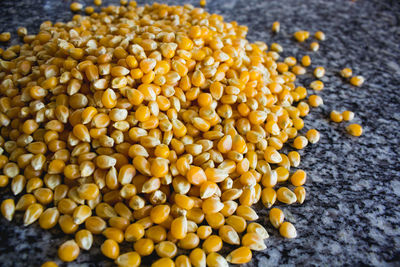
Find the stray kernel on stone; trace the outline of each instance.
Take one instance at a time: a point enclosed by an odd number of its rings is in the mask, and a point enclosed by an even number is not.
[[[309,95],[306,88],[297,84],[296,77],[307,73],[312,59],[307,55],[297,59],[293,56],[281,57],[282,47],[279,43],[249,42],[246,38],[248,27],[225,21],[222,16],[208,13],[191,5],[171,6],[157,3],[138,8],[135,1],[120,0],[120,6],[101,7],[99,14],[92,5],[84,8],[86,15],[75,15],[69,23],[43,22],[37,35],[28,35],[26,28],[20,27],[17,32],[24,44],[1,50],[0,71],[0,187],[9,186],[14,197],[5,199],[1,202],[1,214],[10,222],[18,212],[22,214],[24,227],[37,222],[42,229],[51,229],[57,226],[67,235],[75,238],[58,245],[58,256],[61,261],[70,262],[78,258],[81,250],[89,250],[96,245],[96,235],[103,235],[100,253],[119,266],[140,266],[142,258],[157,254],[150,266],[226,266],[251,262],[253,251],[267,249],[264,241],[269,235],[264,225],[254,222],[260,217],[253,205],[260,202],[269,210],[268,221],[284,238],[295,238],[298,234],[293,224],[286,222],[283,210],[274,207],[275,202],[281,205],[302,204],[306,199],[306,171],[300,169],[300,155],[298,151],[321,140],[317,129],[309,129],[304,136],[300,131],[306,127],[310,107],[323,105],[320,95]],[[355,113],[331,111],[330,118],[336,122],[353,120]],[[351,69],[343,69],[340,74],[357,87],[365,81],[362,76],[352,76]],[[363,128],[358,124],[350,124],[346,129],[352,136],[360,136]],[[310,36],[309,31],[296,31],[293,36],[296,41],[305,42]],[[317,80],[308,85],[312,90],[321,91],[325,83]],[[324,67],[318,67],[310,71],[319,79],[325,75]],[[78,12],[83,9],[82,3],[74,2],[70,4],[70,11]],[[11,37],[9,32],[0,33],[0,42],[8,42]],[[281,25],[276,20],[272,25],[272,32],[278,33]],[[319,31],[313,36],[320,41],[325,40],[325,34]],[[222,247],[227,244],[237,246],[226,254]],[[312,41],[310,50],[317,51],[320,44]],[[48,261],[42,267],[58,266],[55,262]],[[102,0],[93,0],[94,6],[101,6]],[[283,153],[285,144],[293,151]],[[129,243],[130,251],[125,251],[124,243]],[[180,255],[181,249],[188,250],[187,255]],[[201,0],[199,6],[205,6],[207,1]]]

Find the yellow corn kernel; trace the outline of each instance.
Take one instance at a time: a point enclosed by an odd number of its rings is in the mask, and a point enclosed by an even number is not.
[[[276,22],[273,22],[272,27],[272,32],[277,33],[280,31],[280,23],[278,21],[274,21]]]
[[[348,68],[343,68],[340,72],[340,76],[344,78],[350,78],[352,75],[352,69]]]
[[[262,237],[261,237],[255,233],[246,233],[242,238],[242,245],[256,251],[262,251],[262,250],[266,249],[266,245],[265,245]]]
[[[350,121],[354,119],[354,113],[351,111],[345,110],[347,111],[343,111],[342,113],[342,116],[344,121]]]
[[[151,254],[153,252],[154,248],[154,244],[153,240],[146,238],[142,238],[140,239],[134,243],[134,248],[137,253],[141,256],[147,256]]]
[[[125,240],[129,242],[133,242],[138,240],[142,238],[144,236],[145,232],[144,228],[141,224],[135,223],[132,224],[126,228],[124,235],[125,236]]]
[[[308,139],[306,137],[302,136],[299,136],[295,138],[292,145],[294,148],[299,149],[299,150],[304,148],[306,147],[308,143]]]
[[[81,249],[88,250],[92,247],[93,241],[93,236],[91,232],[85,229],[82,229],[75,234],[75,241]]]
[[[297,200],[296,196],[289,188],[285,187],[282,187],[277,190],[277,197],[278,201],[279,201],[286,204],[293,204]]]
[[[309,32],[305,31],[298,31],[296,32],[295,32],[293,36],[294,36],[295,39],[299,42],[303,42],[307,39],[309,38]]]
[[[83,7],[83,5],[82,4],[77,2],[73,2],[72,4],[71,2],[70,8],[72,12],[76,12],[80,11]]]
[[[294,226],[289,222],[283,222],[279,228],[279,231],[282,236],[286,238],[293,238],[297,237],[297,232]]]
[[[342,113],[339,112],[335,110],[332,110],[330,114],[330,118],[333,122],[340,123],[343,119]]]
[[[141,262],[141,258],[139,254],[138,253],[133,251],[134,252],[128,252],[120,255],[115,261],[116,264],[121,267],[136,267],[140,266]]]
[[[358,87],[362,86],[363,82],[364,84],[365,78],[362,76],[353,76],[352,78],[351,76],[350,83],[353,85]]]
[[[317,31],[314,36],[315,36],[316,39],[322,41],[326,40],[325,39],[325,34],[321,31]]]
[[[43,267],[58,267],[57,263],[53,261],[48,261],[44,263],[40,266]]]
[[[300,186],[294,189],[294,193],[296,194],[297,200],[298,203],[301,204],[304,202],[306,195],[306,191],[304,187]]]
[[[24,214],[23,223],[24,221],[24,226],[27,226],[38,220],[43,211],[43,207],[41,204],[35,203],[33,204],[32,204],[28,207],[27,208]]]
[[[15,203],[13,199],[5,199],[1,204],[1,212],[4,217],[5,218],[9,221],[11,221],[13,218],[15,210]]]
[[[177,248],[175,244],[173,242],[169,241],[163,241],[161,242],[155,246],[155,250],[158,256],[162,258],[164,257],[173,258],[177,253]]]
[[[302,57],[301,62],[304,67],[307,67],[311,65],[311,60],[310,56],[306,55]]]
[[[191,264],[195,267],[207,266],[206,265],[206,254],[203,249],[199,248],[194,248],[196,249],[192,250],[189,256]]]
[[[316,78],[322,78],[325,74],[325,69],[323,67],[319,66],[315,68],[313,73]]]
[[[62,261],[66,262],[70,262],[75,260],[79,255],[80,251],[79,247],[75,241],[74,240],[70,240],[65,242],[59,247],[58,252],[58,256]]]
[[[309,105],[313,107],[317,107],[323,104],[323,101],[321,97],[317,95],[311,95],[309,98]]]
[[[250,262],[251,258],[252,258],[252,254],[251,250],[247,247],[238,247],[240,248],[236,249],[229,254],[226,258],[227,261],[233,264],[243,264],[249,262]]]
[[[1,33],[0,34],[0,42],[8,42],[10,40],[11,36],[10,32],[3,32]]]
[[[101,251],[103,255],[111,259],[117,259],[119,255],[119,246],[117,242],[111,239],[107,239],[101,246]]]
[[[263,226],[258,223],[252,222],[254,223],[250,223],[247,227],[247,233],[254,233],[261,237],[262,239],[266,239],[269,238],[269,235],[267,231]]]
[[[347,126],[346,129],[349,134],[357,137],[362,135],[363,131],[362,126],[358,124],[351,124]]]
[[[317,42],[312,42],[310,45],[310,50],[315,52],[319,50],[319,43]]]
[[[306,136],[308,140],[308,142],[312,143],[313,144],[317,143],[320,139],[320,133],[315,129],[309,129],[311,130],[307,131]]]
[[[161,258],[156,261],[152,263],[151,267],[174,267],[175,265],[173,260],[169,258],[165,257],[166,258]]]
[[[54,208],[49,208],[47,209],[40,215],[39,220],[39,224],[42,229],[49,229],[55,226],[58,222],[60,215],[60,213],[56,207],[52,207]]]
[[[283,223],[284,219],[284,215],[282,211],[283,210],[281,210],[277,208],[272,208],[269,213],[269,219],[271,223],[275,228],[279,228],[282,223]]]
[[[319,91],[323,89],[324,87],[324,83],[321,81],[317,80],[310,83],[310,88],[314,90]]]

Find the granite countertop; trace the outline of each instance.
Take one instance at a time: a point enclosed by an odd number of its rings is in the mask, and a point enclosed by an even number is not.
[[[325,66],[328,74],[323,78],[325,89],[318,93],[324,98],[324,105],[314,110],[305,120],[305,130],[316,128],[322,133],[319,144],[309,146],[301,152],[302,158],[301,168],[307,171],[309,177],[306,186],[308,195],[304,205],[282,206],[287,219],[295,224],[299,237],[293,240],[285,240],[267,223],[265,209],[260,210],[260,223],[266,226],[271,236],[266,242],[268,249],[262,252],[255,252],[253,261],[246,266],[274,266],[280,264],[291,266],[328,266],[349,265],[400,266],[400,128],[400,2],[379,0],[362,1],[338,0],[308,0],[304,1],[288,0],[229,0],[208,0],[207,11],[224,15],[227,21],[235,20],[249,27],[248,38],[253,41],[278,42],[285,48],[284,56],[310,54],[313,61],[312,66]],[[57,259],[57,247],[68,238],[57,229],[45,232],[36,225],[24,228],[19,215],[11,224],[1,217],[0,222],[0,261],[2,266],[38,266],[46,260]],[[49,0],[23,1],[2,0],[0,12],[0,31],[11,31],[14,37],[17,26],[26,26],[30,32],[36,32],[42,20],[66,21],[72,18],[68,8],[71,1],[55,1]],[[329,121],[328,116],[331,109],[355,111],[356,115],[355,122],[363,124],[364,134],[358,138],[345,134],[345,123],[338,124]],[[306,45],[294,42],[291,37],[293,32],[301,29],[312,31],[323,30],[327,37],[316,54],[309,52]],[[98,248],[101,240],[96,240],[95,248],[88,252],[82,252],[77,261],[63,266],[108,266],[112,263],[102,256]],[[354,73],[363,75],[367,80],[361,88],[355,88],[336,75],[340,69],[347,66],[351,67]],[[271,23],[277,20],[281,22],[281,33],[275,36],[271,34]],[[198,6],[198,1],[161,1],[171,4],[188,2]],[[299,80],[307,86],[312,79],[311,75]],[[8,195],[9,191],[0,189],[0,201]],[[137,1],[141,4],[149,1]],[[102,1],[108,3],[117,1]]]

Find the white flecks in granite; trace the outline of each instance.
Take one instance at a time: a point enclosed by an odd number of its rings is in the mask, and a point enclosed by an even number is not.
[[[293,240],[284,240],[267,221],[268,210],[257,205],[260,217],[258,222],[264,225],[270,234],[266,251],[253,253],[255,259],[245,266],[338,266],[343,265],[400,266],[400,96],[399,92],[400,76],[399,26],[400,2],[375,0],[365,1],[335,0],[328,1],[320,0],[298,1],[294,0],[240,1],[208,0],[207,10],[224,16],[227,21],[235,20],[249,27],[248,38],[253,41],[279,42],[284,48],[283,56],[295,55],[299,58],[308,53],[312,59],[312,67],[324,66],[328,72],[324,78],[325,88],[320,92],[315,92],[323,97],[324,105],[316,109],[306,118],[303,133],[312,128],[320,129],[321,139],[318,144],[309,146],[301,152],[302,160],[300,167],[308,172],[308,180],[306,184],[307,196],[304,205],[280,206],[288,219],[295,223],[299,237]],[[37,225],[25,228],[20,221],[10,223],[1,218],[0,223],[0,261],[2,266],[38,266],[45,261],[56,259],[57,247],[68,238],[57,228],[50,231],[40,230]],[[3,0],[0,19],[0,31],[16,29],[19,25],[28,27],[29,32],[36,32],[43,20],[68,21],[72,16],[68,9],[69,1],[54,1],[50,0],[22,1]],[[346,134],[345,123],[333,123],[328,120],[331,109],[355,111],[356,115],[354,122],[363,124],[364,134],[359,138],[351,137]],[[301,28],[312,32],[323,29],[328,39],[322,43],[317,53],[308,52],[308,43],[299,44],[292,41],[292,33]],[[77,261],[64,266],[113,266],[98,250],[103,238],[97,238],[91,252],[82,252]],[[355,88],[336,74],[344,67],[352,67],[353,73],[365,76],[367,82],[360,88]],[[273,21],[281,21],[281,32],[277,35],[272,35],[270,29]],[[299,84],[307,86],[314,78],[309,74],[299,78]],[[169,4],[189,2],[198,6],[198,1],[158,0]],[[0,190],[0,200],[7,196],[8,191]],[[149,265],[152,259],[145,259],[144,264]],[[116,4],[120,0],[102,2]],[[83,0],[83,2],[92,4],[92,0]],[[121,249],[127,252],[131,245]]]

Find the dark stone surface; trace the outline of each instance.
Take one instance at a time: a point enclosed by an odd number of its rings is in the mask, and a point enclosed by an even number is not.
[[[300,57],[305,54],[311,54],[314,67],[320,65],[326,67],[325,89],[318,93],[324,98],[324,105],[316,109],[306,118],[304,131],[313,128],[320,130],[322,137],[320,143],[307,147],[302,153],[301,168],[307,171],[309,178],[306,185],[308,195],[304,205],[282,206],[287,219],[295,224],[299,237],[293,240],[284,240],[267,222],[265,209],[260,210],[260,222],[266,226],[271,236],[267,241],[267,251],[254,253],[255,257],[249,266],[274,266],[280,264],[287,265],[312,266],[349,265],[400,266],[400,151],[399,147],[400,131],[400,1],[367,1],[333,0],[329,1],[317,0],[298,1],[294,0],[242,1],[208,0],[207,11],[224,15],[227,21],[235,20],[249,27],[248,38],[253,41],[260,40],[269,43],[276,41],[284,46],[284,56],[293,55]],[[0,266],[38,266],[46,260],[56,259],[56,248],[67,238],[57,229],[43,231],[36,225],[24,229],[20,216],[11,223],[0,218]],[[0,11],[0,31],[9,30],[16,36],[15,31],[18,26],[27,26],[30,32],[35,32],[43,20],[66,21],[72,17],[68,9],[70,1],[55,1],[49,0],[23,1],[2,0]],[[345,133],[345,123],[336,124],[329,121],[328,116],[332,109],[342,110],[349,109],[356,113],[355,121],[363,124],[364,134],[359,138],[351,137]],[[323,30],[327,36],[318,53],[309,53],[305,44],[295,43],[291,37],[293,32],[300,29],[312,31]],[[103,266],[112,265],[100,253],[97,245],[91,252],[82,252],[77,262],[67,266]],[[336,74],[344,66],[351,67],[355,74],[361,74],[367,79],[363,87],[357,88],[351,86]],[[281,33],[275,36],[270,33],[270,26],[275,19],[281,22]],[[0,200],[4,199],[9,192],[4,189],[0,191]],[[299,81],[308,85],[312,76],[307,76]],[[184,1],[165,1],[170,4]],[[188,1],[196,6],[198,1]]]

